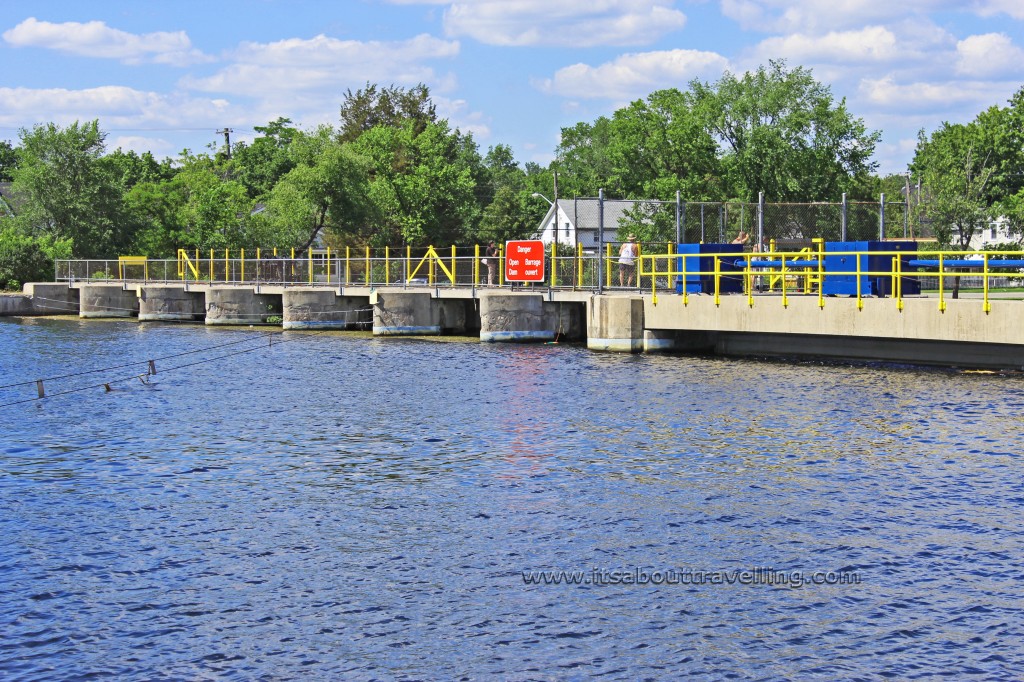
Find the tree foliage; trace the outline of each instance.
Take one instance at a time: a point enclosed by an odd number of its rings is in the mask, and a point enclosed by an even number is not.
[[[674,89],[659,90],[616,111],[613,116],[563,129],[558,154],[560,167],[567,171],[573,188],[593,197],[601,187],[614,196],[671,200],[678,191],[686,200],[754,200],[763,191],[769,201],[806,201],[833,200],[844,192],[861,188],[876,165],[871,160],[880,133],[867,131],[863,121],[852,116],[843,101],[835,103],[828,87],[815,80],[809,70],[800,67],[790,70],[780,61],[741,76],[727,73],[714,84],[692,81],[686,91]]]
[[[257,199],[269,193],[282,177],[295,167],[295,162],[290,150],[292,143],[301,136],[300,131],[293,126],[290,118],[280,117],[264,126],[256,126],[255,130],[261,134],[249,145],[242,143],[235,146],[232,166],[233,174],[243,185],[251,198]]]
[[[874,171],[876,164],[870,161],[880,136],[878,132],[868,132],[862,120],[851,116],[844,101],[834,102],[829,88],[814,79],[810,70],[800,67],[790,70],[783,61],[772,62],[740,77],[727,73],[715,84],[691,83],[695,104],[724,148],[723,161],[725,179],[735,198],[753,200],[763,191],[767,200],[777,202],[830,200],[844,192],[856,178]]]
[[[10,141],[0,141],[0,182],[10,182],[13,178],[13,172],[18,164],[17,152]]]
[[[341,128],[339,134],[341,140],[347,142],[355,141],[361,134],[378,127],[399,128],[410,122],[415,135],[422,133],[429,123],[437,122],[436,109],[430,98],[429,88],[422,83],[408,89],[395,86],[380,88],[375,84],[367,83],[365,88],[355,91],[347,90],[340,111]]]
[[[49,234],[55,239],[71,239],[75,257],[95,257],[117,252],[131,240],[123,216],[123,194],[121,182],[114,172],[114,165],[103,161],[105,136],[95,120],[82,124],[77,122],[63,129],[53,123],[20,130],[19,164],[13,173],[14,193],[26,198],[25,209],[17,218],[20,228],[31,234]]]
[[[274,186],[267,196],[265,210],[257,216],[253,226],[253,236],[266,247],[296,248],[298,254],[310,247],[323,232],[336,236],[355,236],[369,224],[374,209],[367,198],[369,168],[367,159],[359,155],[351,144],[339,142],[330,126],[323,126],[312,134],[296,136],[290,151],[292,168]]]
[[[930,220],[939,244],[966,249],[974,236],[987,222],[993,202],[989,192],[994,170],[991,153],[983,144],[978,126],[974,124],[962,125],[945,123],[928,139],[920,136],[915,162],[928,190],[928,200],[922,207]]]
[[[53,276],[55,259],[68,259],[71,255],[71,240],[59,240],[46,235],[36,238],[22,232],[13,226],[0,228],[0,289],[19,290],[25,282],[49,280]]]
[[[122,150],[106,153],[104,135],[96,121],[64,127],[48,124],[21,131],[19,145],[0,144],[0,178],[11,177],[21,210],[16,218],[2,217],[5,227],[36,241],[45,234],[53,243],[72,244],[75,256],[111,256],[128,253],[168,257],[178,249],[307,248],[320,243],[381,246],[462,244],[527,236],[535,231],[554,198],[556,172],[559,200],[596,196],[603,188],[607,197],[661,200],[637,206],[630,229],[655,239],[674,231],[674,215],[661,205],[680,194],[684,201],[753,201],[761,191],[769,202],[834,201],[844,193],[857,200],[905,191],[906,177],[875,178],[871,158],[880,135],[870,131],[806,69],[772,62],[742,76],[727,73],[712,84],[693,80],[686,87],[661,89],[594,120],[564,128],[551,164],[519,163],[508,145],[494,144],[483,157],[473,137],[439,117],[427,87],[367,86],[344,94],[337,125],[302,131],[284,116],[257,128],[257,138],[234,146],[231,154],[184,152],[173,161]],[[967,126],[945,125],[920,142],[912,170],[922,181],[929,217],[957,243],[997,214],[1024,229],[1024,88],[1004,107],[992,107]]]

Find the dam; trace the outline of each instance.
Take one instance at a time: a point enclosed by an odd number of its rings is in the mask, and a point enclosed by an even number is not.
[[[671,245],[672,251],[639,256],[636,287],[616,287],[612,272],[617,267],[610,250],[604,258],[548,258],[549,279],[528,284],[500,280],[488,287],[478,255],[425,258],[417,263],[398,258],[380,268],[367,255],[314,265],[311,260],[272,262],[237,259],[156,262],[130,256],[104,266],[111,276],[76,278],[72,262],[59,282],[26,284],[23,293],[0,296],[0,315],[77,315],[83,318],[133,318],[143,322],[190,322],[208,325],[266,325],[291,330],[371,330],[375,336],[440,335],[479,335],[481,342],[580,342],[597,351],[707,353],[729,356],[808,357],[997,369],[1024,369],[1024,302],[1021,295],[990,290],[995,274],[1019,286],[1018,260],[963,260],[963,254],[926,254],[899,243],[881,245],[886,251],[821,244],[814,251],[745,253],[728,245]],[[946,290],[953,276],[942,260],[957,265],[957,275],[971,265],[981,276],[981,291],[954,298]],[[937,291],[922,295],[921,282],[930,277]],[[94,260],[84,271],[100,273]]]

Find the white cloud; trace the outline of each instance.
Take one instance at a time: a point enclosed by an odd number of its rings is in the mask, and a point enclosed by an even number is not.
[[[970,36],[957,43],[956,73],[972,77],[992,77],[1005,75],[1024,76],[1024,50],[1012,44],[1012,40],[1004,34],[992,33]]]
[[[240,116],[243,112],[226,101],[217,99],[200,99],[137,90],[121,86],[103,86],[80,90],[71,90],[60,88],[39,89],[23,88],[0,88],[0,98],[5,104],[0,113],[0,125],[14,127],[26,126],[26,121],[42,122],[49,121],[62,124],[99,118],[102,129],[132,128],[136,130],[157,128],[168,129],[194,128],[198,125],[213,127],[243,120]]]
[[[1024,4],[1017,0],[975,0],[971,7],[980,15],[986,17],[1004,13],[1015,19],[1024,19]]]
[[[824,61],[851,64],[889,63],[899,59],[904,49],[895,35],[890,29],[880,26],[871,26],[858,30],[835,32],[830,32],[822,36],[811,36],[804,34],[792,34],[787,36],[765,39],[755,49],[755,53],[765,58],[787,58],[799,63],[804,63]]]
[[[962,5],[956,0],[902,0],[898,2],[880,2],[876,0],[720,0],[723,15],[737,22],[743,29],[773,33],[801,32],[814,34],[882,23],[897,18],[925,14],[931,11],[943,9],[958,10]]]
[[[893,111],[927,113],[938,113],[945,116],[959,112],[971,112],[971,116],[996,103],[1005,101],[1013,89],[1005,83],[978,81],[950,81],[899,83],[891,75],[878,79],[865,79],[861,81],[860,94],[870,103]]]
[[[338,89],[362,85],[367,82],[408,84],[441,82],[446,88],[451,86],[449,77],[439,77],[424,61],[456,57],[459,51],[459,43],[421,35],[405,41],[390,42],[341,40],[320,35],[310,39],[289,39],[271,43],[243,43],[233,55],[234,63],[207,78],[187,77],[180,82],[184,87],[202,91],[241,94],[270,100],[293,97],[297,92],[338,98]]]
[[[122,135],[118,136],[107,136],[106,145],[108,150],[120,149],[126,152],[133,151],[141,155],[146,152],[150,152],[158,159],[163,157],[174,156],[180,149],[171,142],[161,137],[149,137],[133,135]]]
[[[523,46],[542,45],[555,41],[562,47],[645,45],[656,41],[666,34],[683,28],[687,17],[673,6],[673,0],[482,0],[458,2],[391,0],[399,4],[424,4],[447,5],[444,15],[444,26],[448,35],[469,37],[481,43],[504,46]]]
[[[695,78],[710,78],[720,76],[729,66],[728,60],[717,53],[680,49],[668,51],[660,51],[622,55],[613,61],[594,67],[582,63],[563,68],[556,72],[553,78],[537,84],[542,90],[568,97],[626,100],[647,95],[654,90],[671,87],[684,88],[689,81]]]
[[[33,47],[49,49],[80,56],[115,59],[127,64],[158,63],[180,66],[211,60],[193,47],[185,31],[171,32],[159,32],[137,35],[111,28],[101,21],[93,21],[85,23],[69,22],[57,24],[38,20],[33,17],[25,20],[2,34],[5,41],[13,47]]]

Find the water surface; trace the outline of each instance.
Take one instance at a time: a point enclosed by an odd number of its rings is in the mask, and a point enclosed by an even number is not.
[[[1012,678],[1024,670],[1024,546],[1023,379],[1018,376],[885,367],[600,354],[565,345],[520,346],[373,338],[351,334],[266,335],[260,330],[50,319],[0,320],[0,385],[138,361],[130,367],[45,383],[48,393],[111,381],[112,386],[0,408],[0,673],[4,679],[674,679],[817,679]],[[589,576],[677,571],[754,571],[855,576],[858,583],[791,586],[760,584],[525,584],[524,571],[580,571]],[[160,360],[154,377],[117,381],[146,371],[146,360],[219,345],[218,350]],[[1,403],[35,397],[34,385],[0,389]],[[208,362],[203,359],[257,346],[259,350]]]

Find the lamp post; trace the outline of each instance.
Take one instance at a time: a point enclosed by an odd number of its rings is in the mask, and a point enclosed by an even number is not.
[[[552,201],[542,194],[538,192],[534,192],[530,195],[535,198],[543,198],[554,209],[553,222],[553,240],[557,254],[558,236],[558,196],[557,173],[554,173],[554,201]]]
[[[557,205],[540,192],[533,192],[530,197],[544,199],[551,207],[555,209],[553,217],[553,233],[555,241],[557,242],[558,218],[557,209]]]
[[[553,236],[554,252],[552,258],[552,269],[555,274],[552,280],[553,282],[557,280],[557,261],[558,239],[558,195],[557,172],[553,173],[554,183],[554,201],[552,201],[539,192],[535,192],[530,195],[533,197],[539,197],[544,199],[551,205],[554,210],[553,221]]]

